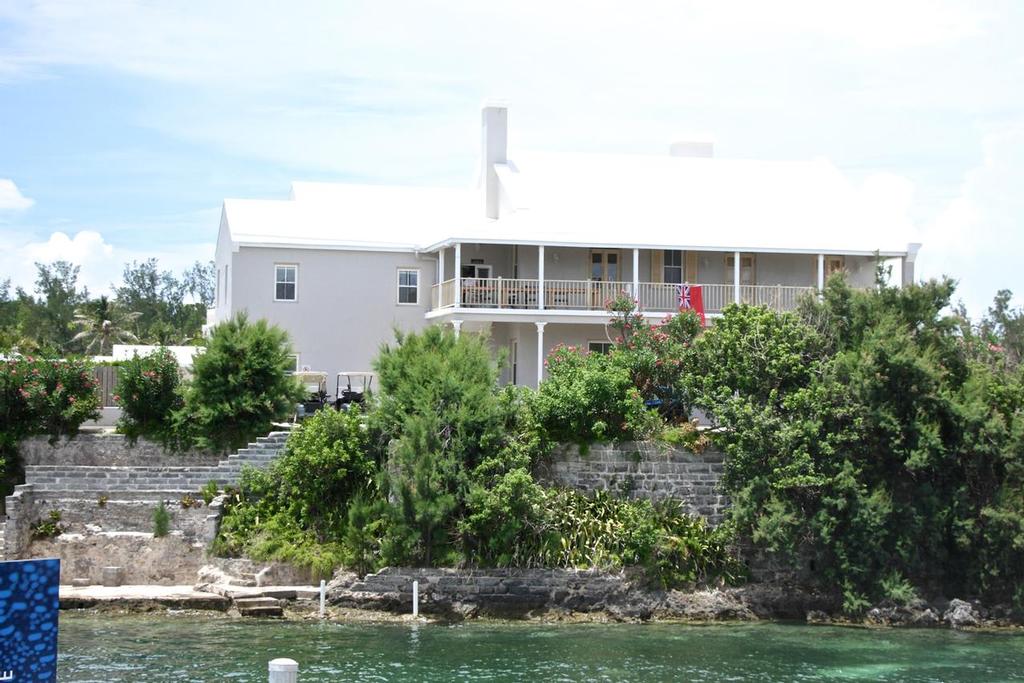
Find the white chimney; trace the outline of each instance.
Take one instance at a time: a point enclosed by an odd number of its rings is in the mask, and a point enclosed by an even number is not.
[[[500,103],[490,103],[482,107],[482,121],[481,180],[484,190],[485,215],[489,218],[495,219],[499,217],[500,183],[493,165],[507,163],[508,106]]]
[[[714,155],[714,143],[710,141],[678,141],[670,144],[669,149],[670,156],[675,157],[706,158],[712,158]]]

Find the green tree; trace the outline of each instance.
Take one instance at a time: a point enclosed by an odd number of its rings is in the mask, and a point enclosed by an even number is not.
[[[80,330],[72,339],[86,354],[107,355],[112,352],[112,348],[115,343],[136,343],[139,339],[128,329],[140,313],[123,311],[120,306],[111,303],[107,296],[103,295],[96,300],[80,306],[75,315],[74,323]]]
[[[65,261],[57,261],[50,264],[35,263],[37,273],[35,292],[37,299],[33,300],[25,294],[20,295],[19,327],[23,335],[32,340],[37,348],[51,350],[56,356],[73,350],[74,318],[76,309],[88,300],[88,290],[78,288],[79,267]]]
[[[456,335],[435,325],[418,333],[396,334],[396,344],[383,346],[374,366],[379,378],[380,390],[379,406],[372,416],[379,443],[390,458],[385,481],[392,505],[393,518],[384,552],[389,561],[433,564],[449,560],[459,515],[463,505],[471,473],[490,455],[498,452],[505,443],[504,415],[497,388],[498,364],[493,360],[485,336],[469,334]]]
[[[292,352],[286,332],[262,319],[251,323],[243,312],[213,328],[206,351],[196,355],[193,361],[193,379],[184,391],[184,407],[175,414],[175,428],[182,445],[193,443],[200,448],[223,451],[239,448],[256,436],[269,432],[274,422],[284,420],[294,413],[295,405],[303,395],[301,386],[289,373],[293,366]]]

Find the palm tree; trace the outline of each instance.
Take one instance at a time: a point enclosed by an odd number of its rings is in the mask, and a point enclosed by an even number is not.
[[[112,352],[113,343],[137,342],[138,338],[126,328],[133,323],[141,314],[137,312],[124,312],[115,304],[111,304],[107,296],[102,296],[97,300],[79,308],[75,313],[74,324],[82,330],[73,338],[73,342],[85,343],[85,353],[92,353],[98,350],[98,355],[105,355],[104,351]]]

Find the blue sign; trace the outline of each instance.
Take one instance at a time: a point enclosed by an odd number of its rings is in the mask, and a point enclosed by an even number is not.
[[[60,561],[56,559],[33,560],[0,562],[0,681],[28,682],[33,681],[56,681]]]

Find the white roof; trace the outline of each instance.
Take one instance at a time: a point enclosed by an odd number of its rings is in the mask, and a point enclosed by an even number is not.
[[[902,255],[914,230],[905,213],[863,191],[829,161],[786,162],[627,155],[520,153],[510,163],[494,165],[501,185],[501,218],[484,218],[482,188],[439,188],[295,182],[290,200],[225,200],[224,213],[233,243],[251,246],[296,246],[363,249],[431,250],[457,241],[527,244],[824,253]]]

